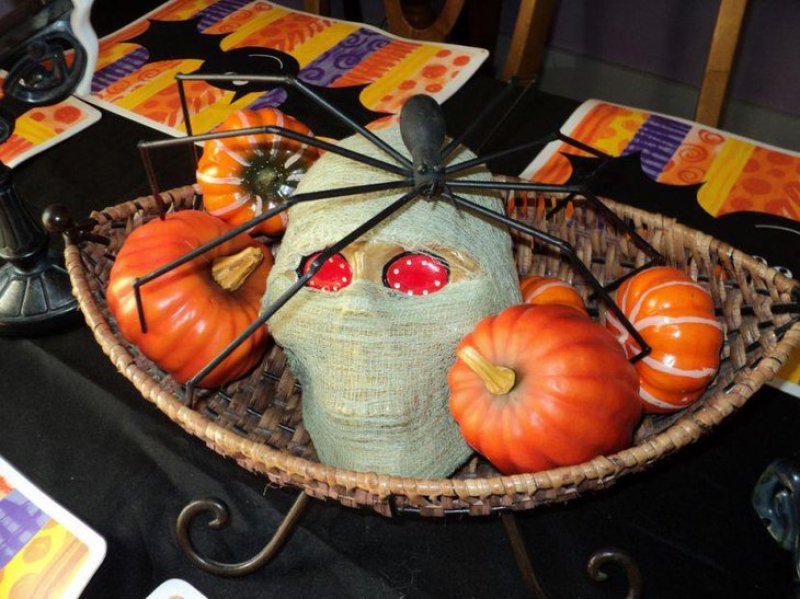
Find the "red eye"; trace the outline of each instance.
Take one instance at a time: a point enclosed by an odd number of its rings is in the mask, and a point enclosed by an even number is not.
[[[443,288],[449,281],[449,268],[445,260],[432,254],[413,252],[407,252],[396,257],[387,264],[384,270],[383,277],[384,285],[399,292],[409,295],[428,295],[436,292]]]
[[[324,291],[333,292],[338,291],[349,285],[352,280],[352,272],[350,266],[344,257],[340,254],[335,254],[327,260],[320,270],[310,279],[306,283],[307,286]],[[303,275],[307,273],[312,263],[322,252],[318,252],[306,257],[301,264],[300,274]]]

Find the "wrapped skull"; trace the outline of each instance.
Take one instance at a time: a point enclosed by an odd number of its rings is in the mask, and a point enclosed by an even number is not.
[[[458,341],[481,319],[521,300],[510,235],[504,227],[458,210],[444,198],[417,197],[325,263],[322,269],[268,321],[274,339],[285,349],[290,367],[303,387],[303,420],[322,462],[336,467],[409,477],[438,478],[451,474],[471,453],[449,411],[447,377]],[[292,285],[317,255],[397,199],[398,192],[383,192],[297,204],[290,209],[289,223],[270,275],[263,306],[269,305]],[[298,185],[298,193],[389,181],[400,177],[327,152],[311,168]],[[342,142],[343,147],[378,158],[385,156],[363,137],[352,137]],[[503,205],[498,197],[489,193],[464,196],[501,213]],[[377,132],[394,148],[404,149],[398,127]],[[462,178],[488,181],[492,176],[486,170],[472,170]],[[450,160],[457,163],[475,156],[461,147]]]

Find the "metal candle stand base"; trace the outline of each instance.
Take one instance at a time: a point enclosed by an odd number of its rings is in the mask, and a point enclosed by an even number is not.
[[[6,142],[14,131],[16,119],[32,107],[57,104],[74,91],[89,70],[87,51],[72,29],[71,20],[75,3],[56,0],[27,1],[13,1],[3,11],[7,18],[0,27],[0,66],[7,71],[0,96],[0,144]],[[49,236],[21,201],[13,185],[11,169],[0,162],[0,259],[7,262],[0,267],[0,334],[29,334],[50,331],[69,320],[79,317],[78,304],[71,292],[71,283],[63,264],[63,257],[49,248]],[[78,35],[84,42],[90,41],[85,30]],[[43,218],[47,221],[51,216],[46,212]]]
[[[178,542],[181,549],[194,565],[207,572],[218,576],[237,577],[249,575],[267,565],[280,551],[298,524],[311,498],[301,490],[290,509],[265,546],[257,554],[246,560],[236,563],[224,563],[203,556],[194,545],[191,538],[191,524],[196,515],[207,514],[214,517],[207,525],[216,530],[226,527],[229,521],[229,512],[225,503],[215,498],[198,499],[191,502],[182,510],[177,519],[176,530]],[[609,580],[604,568],[612,563],[622,569],[627,579],[629,589],[625,599],[637,599],[642,597],[643,580],[637,565],[631,556],[617,548],[605,547],[594,552],[587,563],[587,573],[594,581],[601,582]],[[550,596],[543,589],[538,579],[525,541],[518,527],[514,512],[505,511],[500,513],[499,517],[525,586],[531,597],[538,599],[546,599]]]
[[[0,267],[0,334],[13,334],[43,332],[79,315],[77,301],[71,293],[71,284],[60,253],[49,248],[49,236],[31,215],[14,188],[10,169],[3,164],[0,168],[0,258],[8,262]],[[48,227],[54,223],[54,214],[46,210],[44,218]]]

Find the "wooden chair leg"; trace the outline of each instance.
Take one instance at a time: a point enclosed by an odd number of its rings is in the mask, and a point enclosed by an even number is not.
[[[405,3],[400,0],[383,0],[390,33],[413,39],[432,41],[443,41],[453,28],[463,8],[465,0],[446,0],[438,16],[433,13],[428,0],[409,0]]]
[[[534,78],[538,73],[542,62],[546,41],[555,7],[555,0],[521,0],[516,22],[511,42],[501,78],[507,81],[514,77],[524,80]]]
[[[695,120],[700,123],[711,126],[716,126],[719,121],[725,96],[745,10],[747,5],[747,0],[720,0],[720,5],[696,109]]]
[[[307,12],[324,16],[330,16],[330,0],[304,0],[304,11]]]

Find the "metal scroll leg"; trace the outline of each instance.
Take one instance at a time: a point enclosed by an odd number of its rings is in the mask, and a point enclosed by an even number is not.
[[[610,548],[605,548],[594,552],[587,565],[588,574],[595,581],[601,582],[607,580],[608,576],[602,569],[609,563],[613,563],[622,568],[628,580],[629,590],[625,599],[638,599],[642,597],[643,584],[641,575],[635,562],[630,556],[618,549]],[[501,513],[501,520],[515,559],[526,587],[532,597],[536,599],[548,599],[548,596],[541,586],[535,574],[527,547],[518,527],[514,513]]]
[[[523,578],[524,583],[533,598],[540,599],[547,599],[547,595],[542,588],[535,574],[527,547],[517,525],[516,518],[513,513],[503,512],[500,517],[517,565]]]
[[[298,523],[309,500],[309,496],[305,492],[301,492],[266,546],[254,556],[242,562],[236,563],[225,563],[201,556],[191,542],[190,529],[193,518],[202,513],[209,513],[214,516],[208,526],[215,529],[223,528],[227,525],[229,514],[227,506],[219,499],[211,498],[196,500],[187,505],[178,516],[176,530],[180,548],[196,566],[205,571],[218,576],[235,577],[248,575],[263,567],[278,553]]]

